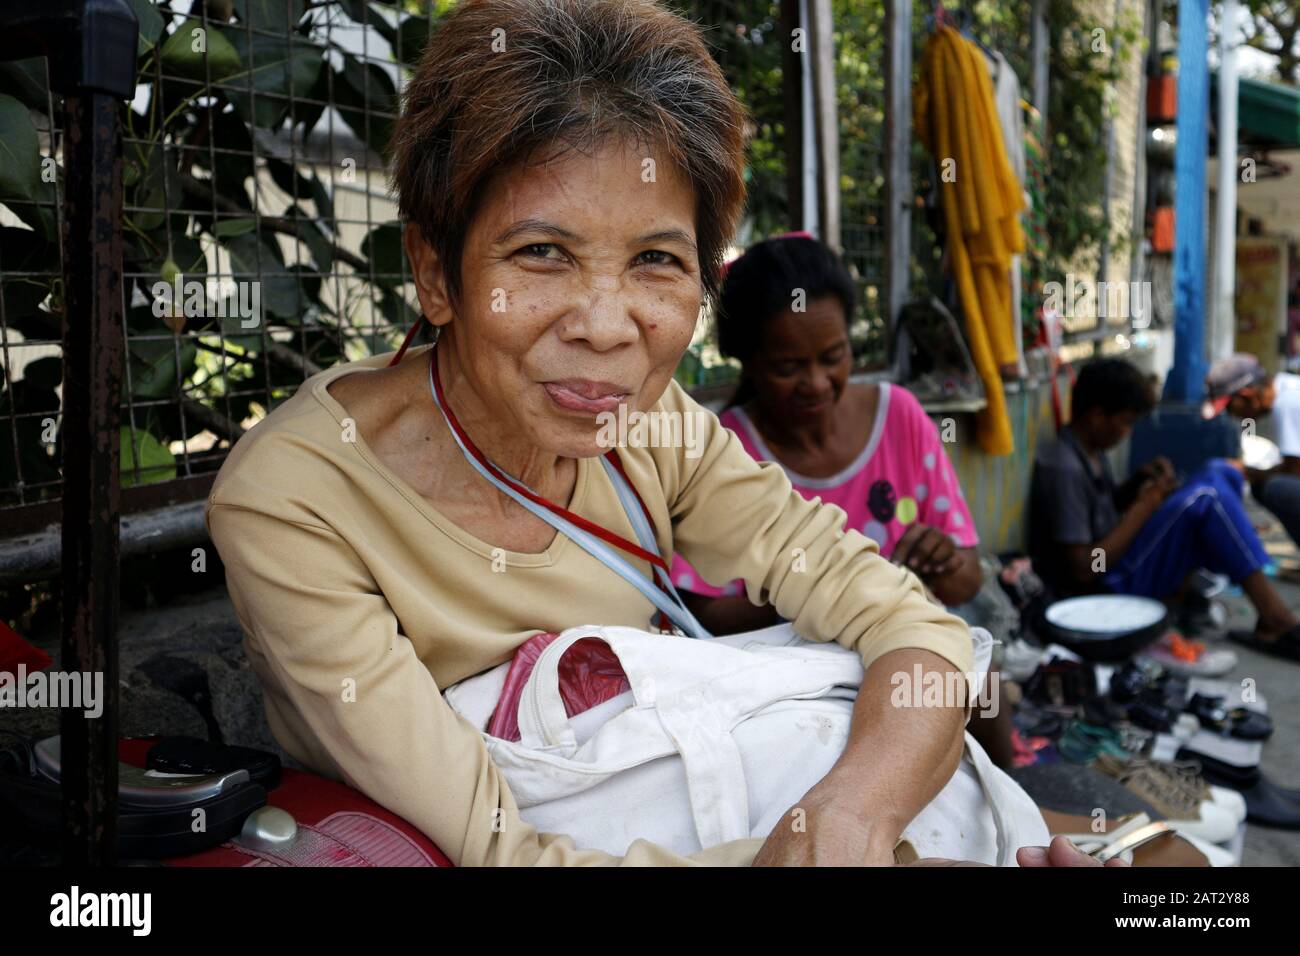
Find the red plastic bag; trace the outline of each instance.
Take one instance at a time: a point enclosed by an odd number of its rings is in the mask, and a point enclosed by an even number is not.
[[[564,654],[558,666],[559,688],[568,716],[573,717],[630,689],[630,684],[613,649],[599,638],[592,637],[575,642]],[[518,707],[524,686],[543,650],[560,635],[552,632],[544,632],[535,635],[520,646],[512,660],[502,692],[488,725],[487,733],[511,741],[519,741],[521,736],[518,724]]]

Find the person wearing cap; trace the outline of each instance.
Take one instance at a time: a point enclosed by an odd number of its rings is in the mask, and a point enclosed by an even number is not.
[[[1256,467],[1249,457],[1232,463],[1249,480],[1254,498],[1276,516],[1294,541],[1300,544],[1300,375],[1283,372],[1270,374],[1254,355],[1238,353],[1213,363],[1205,379],[1207,397],[1203,405],[1203,416],[1209,420],[1225,412],[1247,424],[1267,416],[1271,419],[1279,460],[1265,468]]]
[[[1270,374],[1253,355],[1239,353],[1214,363],[1206,377],[1207,398],[1203,404],[1203,415],[1207,420],[1226,412],[1246,423],[1266,416],[1271,418],[1281,462],[1269,468],[1261,469],[1242,464],[1238,467],[1248,479],[1257,498],[1271,508],[1263,492],[1278,478],[1292,479],[1279,485],[1300,489],[1300,375],[1282,372]],[[1300,540],[1300,490],[1295,490],[1290,500],[1278,499],[1284,513],[1279,515],[1292,537]],[[1295,508],[1285,507],[1294,500]]]
[[[1136,470],[1128,481],[1117,487],[1104,453],[1124,440],[1138,419],[1155,407],[1152,385],[1135,366],[1119,358],[1105,358],[1082,367],[1073,391],[1071,420],[1055,440],[1041,445],[1036,456],[1030,499],[1030,549],[1034,567],[1055,599],[1082,593],[1121,593],[1174,601],[1191,573],[1201,567],[1227,576],[1241,587],[1259,612],[1255,631],[1231,635],[1241,643],[1300,660],[1300,623],[1263,574],[1268,558],[1245,510],[1243,499],[1245,479],[1239,469],[1225,459],[1212,460],[1180,484],[1168,460],[1158,459]]]

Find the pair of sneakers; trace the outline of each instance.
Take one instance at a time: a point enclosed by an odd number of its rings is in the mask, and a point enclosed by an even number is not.
[[[1137,756],[1121,757],[1102,752],[1093,764],[1094,768],[1112,777],[1159,812],[1175,830],[1215,844],[1227,842],[1235,836],[1246,817],[1246,803],[1241,794],[1229,789],[1210,785],[1201,777],[1199,764],[1189,761],[1170,763]]]

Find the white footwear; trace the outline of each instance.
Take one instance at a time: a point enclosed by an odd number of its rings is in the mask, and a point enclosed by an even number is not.
[[[1168,671],[1179,676],[1204,677],[1219,677],[1233,670],[1238,662],[1238,657],[1233,650],[1226,648],[1206,648],[1193,660],[1187,660],[1173,653],[1167,643],[1168,635],[1164,639],[1144,649],[1141,655],[1155,662]]]
[[[1199,775],[1197,765],[1186,763],[1169,763],[1140,757],[1120,758],[1102,753],[1093,763],[1093,767],[1118,781],[1133,793],[1150,803],[1179,834],[1193,835],[1213,843],[1222,843],[1232,839],[1237,833],[1241,820],[1237,816],[1239,809],[1229,797],[1223,797],[1224,804],[1213,800],[1214,793]]]
[[[1210,843],[1224,843],[1230,840],[1236,835],[1240,822],[1233,811],[1210,800],[1204,800],[1197,807],[1198,817],[1193,819],[1170,819],[1165,821],[1181,835],[1197,837]]]
[[[1030,678],[1044,658],[1044,649],[1033,646],[1020,637],[1004,642],[1001,668],[1003,673],[1014,680],[1022,683]]]
[[[1238,824],[1245,822],[1247,814],[1247,806],[1244,797],[1237,791],[1222,787],[1209,785],[1210,799],[1217,805],[1228,811],[1236,820]]]

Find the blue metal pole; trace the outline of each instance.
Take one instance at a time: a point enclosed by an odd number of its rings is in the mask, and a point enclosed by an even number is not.
[[[1174,286],[1175,314],[1174,364],[1165,382],[1166,401],[1194,404],[1202,400],[1205,369],[1205,228],[1208,95],[1207,26],[1208,0],[1181,0],[1178,6],[1178,81],[1177,136],[1175,152],[1175,215]]]

